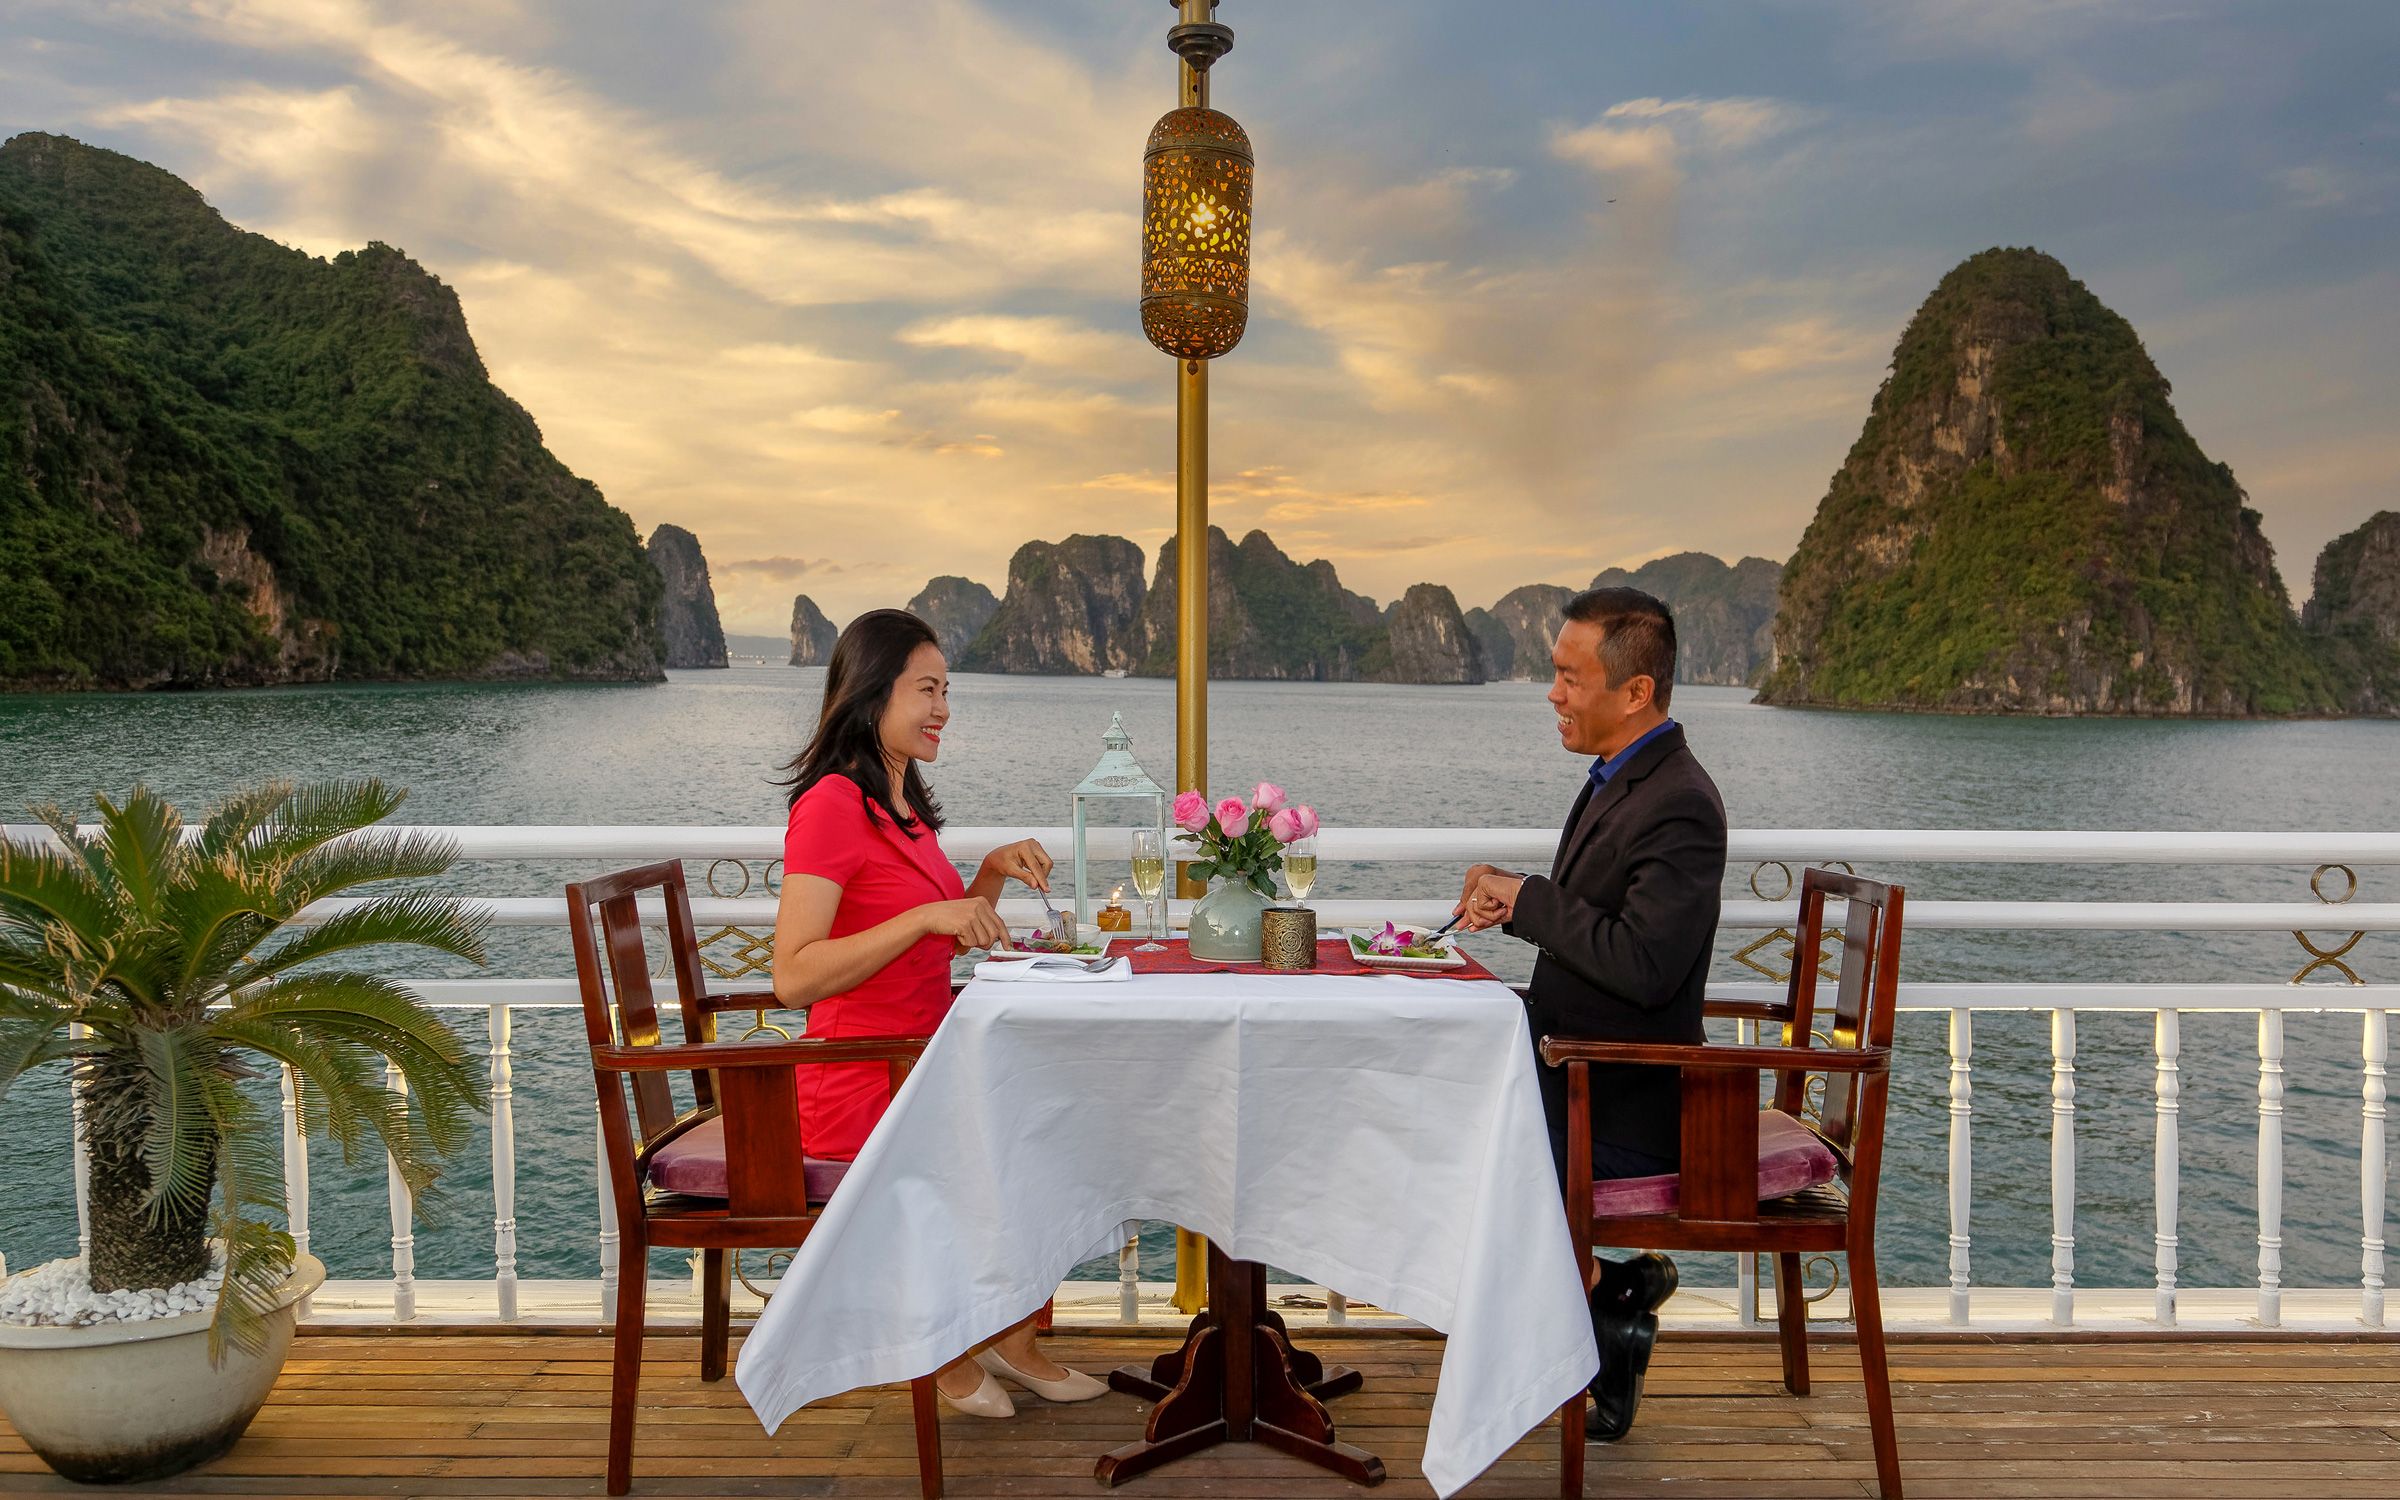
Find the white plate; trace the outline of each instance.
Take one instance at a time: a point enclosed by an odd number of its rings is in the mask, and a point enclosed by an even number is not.
[[[1436,940],[1444,950],[1445,956],[1438,958],[1411,957],[1379,954],[1363,951],[1363,943],[1382,932],[1380,925],[1372,929],[1349,929],[1342,934],[1354,960],[1370,967],[1429,970],[1465,968],[1468,959],[1457,949],[1454,935],[1445,934]],[[1405,932],[1424,934],[1429,929],[1399,928]]]
[[[1060,955],[1087,958],[1105,956],[1110,950],[1111,944],[1126,935],[1113,932],[1079,935],[1078,946],[1089,945],[1095,948],[1097,952]],[[1026,933],[1011,932],[1009,953],[1017,953],[1026,951],[1017,946],[1023,937],[1032,935],[1036,930],[1029,929]]]

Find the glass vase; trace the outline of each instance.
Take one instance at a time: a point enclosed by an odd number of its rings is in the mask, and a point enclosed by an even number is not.
[[[1189,928],[1189,950],[1193,957],[1223,962],[1257,963],[1261,961],[1262,914],[1268,902],[1243,880],[1220,877],[1192,909]]]

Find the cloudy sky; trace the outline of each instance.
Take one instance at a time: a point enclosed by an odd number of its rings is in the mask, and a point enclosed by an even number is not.
[[[2400,5],[1951,0],[1687,4],[1436,0],[1226,0],[1238,47],[1219,68],[1214,101],[1248,128],[1260,159],[1251,332],[1215,370],[1214,518],[1237,536],[1256,526],[1380,600],[1421,579],[1451,584],[1465,605],[1678,550],[1786,556],[1853,437],[1905,319],[1949,265],[1995,243],[2049,250],[2141,331],[2202,444],[2248,487],[2298,597],[2318,547],[2400,494]],[[0,131],[53,130],[149,159],[198,185],[234,222],[321,254],[382,239],[456,286],[494,379],[538,416],[552,449],[648,529],[672,521],[702,536],[729,629],[779,634],[801,590],[839,620],[954,571],[999,587],[1022,541],[1107,530],[1154,547],[1172,532],[1172,370],[1141,338],[1134,306],[1140,144],[1174,89],[1159,0],[0,0]]]

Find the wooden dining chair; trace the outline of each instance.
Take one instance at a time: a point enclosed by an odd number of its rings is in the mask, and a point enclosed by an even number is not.
[[[1711,1000],[1707,1014],[1782,1024],[1783,1046],[1653,1044],[1544,1036],[1538,1047],[1544,1062],[1568,1068],[1568,1217],[1579,1265],[1590,1261],[1598,1223],[1612,1245],[1650,1249],[1773,1254],[1784,1381],[1797,1396],[1809,1394],[1802,1257],[1836,1250],[1846,1255],[1877,1478],[1885,1500],[1903,1497],[1873,1248],[1875,1214],[1886,1112],[1905,890],[1812,867],[1801,881],[1799,930],[1787,996],[1781,1004]],[[1676,1175],[1592,1183],[1589,1066],[1595,1063],[1673,1065],[1681,1070],[1681,1168]],[[1820,1027],[1816,993],[1827,898],[1846,901],[1834,1005]],[[1562,1494],[1582,1495],[1585,1411],[1581,1392],[1563,1408]],[[1825,1095],[1815,1120],[1807,1118],[1810,1075],[1825,1075]],[[1760,1110],[1760,1074],[1772,1074],[1772,1107]]]
[[[570,928],[598,1095],[600,1121],[620,1239],[606,1487],[609,1495],[627,1494],[644,1343],[648,1258],[652,1245],[702,1250],[701,1379],[713,1383],[726,1372],[730,1319],[730,1249],[798,1247],[849,1166],[806,1156],[796,1108],[796,1064],[883,1061],[896,1093],[928,1037],[715,1042],[717,1013],[777,1006],[771,991],[708,994],[682,864],[670,860],[566,886]],[[652,891],[661,901],[685,1042],[662,1042],[637,898]],[[921,1488],[926,1500],[942,1495],[938,1412],[931,1372],[911,1382]],[[695,1104],[679,1113],[673,1101],[670,1074],[689,1073]]]

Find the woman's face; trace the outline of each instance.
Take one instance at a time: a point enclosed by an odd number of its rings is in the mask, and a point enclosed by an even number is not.
[[[938,757],[941,732],[948,718],[946,662],[938,646],[929,642],[917,645],[896,683],[879,723],[879,738],[887,755],[897,760],[915,759],[930,762]]]

